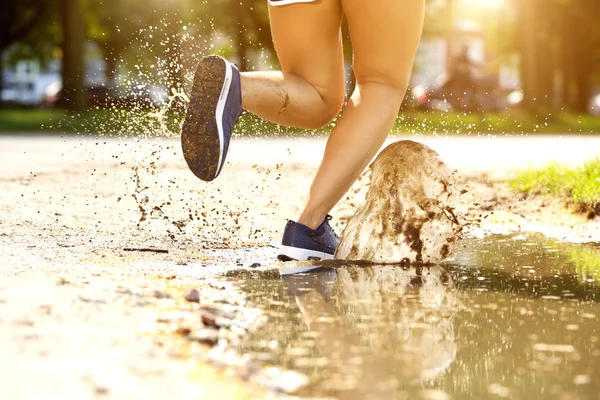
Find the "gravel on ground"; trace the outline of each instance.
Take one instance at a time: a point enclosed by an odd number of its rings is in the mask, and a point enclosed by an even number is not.
[[[206,298],[222,295],[214,285],[215,276],[230,269],[271,267],[286,219],[297,216],[323,151],[324,139],[246,139],[235,141],[221,177],[209,184],[197,180],[186,168],[177,140],[67,136],[62,138],[19,135],[0,137],[0,288],[0,376],[0,398],[175,398],[264,398],[264,392],[237,371],[215,369],[207,365],[207,347],[200,344],[191,347],[181,332],[202,322],[199,313]],[[517,170],[555,160],[572,166],[600,154],[600,137],[536,138],[415,138],[437,150],[446,161],[463,175],[459,184],[468,189],[459,210],[472,220],[482,220],[475,232],[538,231],[568,241],[600,241],[600,223],[565,207],[561,200],[538,197],[525,198],[509,189],[504,180]],[[338,232],[364,196],[368,179],[366,174],[332,212]]]

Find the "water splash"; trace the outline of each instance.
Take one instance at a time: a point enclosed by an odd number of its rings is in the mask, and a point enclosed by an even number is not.
[[[336,254],[336,258],[391,263],[438,263],[450,255],[457,235],[463,229],[454,212],[454,205],[459,193],[454,184],[456,180],[456,173],[443,163],[436,152],[426,146],[416,142],[406,140],[393,143],[386,147],[371,165],[371,182],[364,205],[349,219]]]
[[[159,132],[161,132],[168,138],[172,138],[177,137],[181,129],[183,122],[183,118],[179,118],[175,125],[178,128],[171,130],[168,124],[168,112],[181,104],[186,105],[190,102],[189,98],[183,88],[179,88],[171,87],[171,94],[164,106],[155,111],[148,113],[148,116],[155,119],[159,124]]]

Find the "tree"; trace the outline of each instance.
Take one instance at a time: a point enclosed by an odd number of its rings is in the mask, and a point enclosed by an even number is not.
[[[11,0],[0,0],[0,11],[0,93],[2,92],[3,86],[3,56],[8,48],[15,43],[24,39],[44,18],[47,15],[49,3],[44,0],[23,0],[19,1]]]
[[[521,64],[521,78],[525,99],[525,105],[530,109],[538,112],[556,107],[583,113],[587,112],[593,84],[593,76],[598,70],[600,55],[600,26],[596,23],[600,18],[600,4],[595,0],[529,0],[517,2],[519,14],[519,49]]]
[[[62,70],[63,94],[66,104],[67,109],[76,112],[80,112],[85,110],[87,100],[85,86],[85,62],[84,58],[86,39],[86,35],[84,19],[83,8],[80,0],[61,0],[60,5],[60,11],[62,26]]]
[[[200,4],[195,3],[194,7],[189,19],[195,27],[199,37],[208,38],[215,34],[221,34],[230,41],[232,47],[219,49],[229,55],[234,55],[241,70],[251,69],[250,54],[252,50],[275,54],[270,29],[267,2],[260,0],[249,0],[239,1],[229,0],[221,3],[215,2],[208,2]]]
[[[89,3],[86,10],[88,34],[91,40],[99,44],[106,64],[106,71],[107,79],[112,83],[117,76],[120,60],[124,51],[130,43],[133,35],[133,30],[139,26],[135,22],[137,15],[132,9],[130,1],[124,0],[103,0]]]

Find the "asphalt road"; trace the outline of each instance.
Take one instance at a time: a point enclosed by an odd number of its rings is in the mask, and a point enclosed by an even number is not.
[[[180,344],[160,336],[160,311],[180,307],[178,294],[187,287],[204,285],[217,272],[258,262],[268,266],[287,218],[296,217],[324,149],[324,139],[235,139],[222,176],[210,185],[199,181],[186,169],[177,140],[31,136],[0,136],[0,349],[3,361],[0,365],[0,398],[140,398],[177,398],[235,392],[230,397],[252,398],[254,390],[208,370],[199,370],[198,357],[182,352]],[[503,178],[520,169],[554,161],[573,166],[600,155],[600,137],[535,137],[425,137],[417,139],[437,150],[446,162],[467,176]],[[365,191],[363,179],[333,212],[338,229],[340,220],[350,215]],[[162,253],[142,252],[138,249],[161,249]],[[195,318],[193,313],[181,318]]]

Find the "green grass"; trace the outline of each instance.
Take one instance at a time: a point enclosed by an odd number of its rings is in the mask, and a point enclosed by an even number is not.
[[[573,203],[584,206],[584,209],[590,208],[597,208],[600,203],[600,159],[595,159],[584,164],[582,167],[574,169],[564,167],[555,163],[549,164],[545,169],[533,169],[525,171],[517,175],[511,182],[512,187],[522,192],[537,194],[545,194],[562,197]]]
[[[16,133],[20,132],[41,133],[81,133],[108,134],[112,135],[125,134],[156,136],[179,131],[178,123],[179,119],[172,116],[166,116],[162,119],[147,112],[124,110],[97,110],[89,111],[83,114],[71,114],[65,111],[59,110],[29,109],[0,109],[0,133],[5,132]]]
[[[520,111],[515,111],[500,113],[471,114],[429,112],[407,110],[401,112],[392,130],[392,134],[488,134],[559,133],[566,134],[589,133],[600,133],[600,117],[582,116],[565,113],[539,117]],[[169,112],[164,119],[164,125],[147,111],[114,110],[95,110],[79,115],[71,115],[65,111],[34,109],[0,109],[0,132],[68,132],[114,134],[119,133],[157,135],[162,135],[166,132],[177,133],[182,115]],[[282,127],[259,119],[251,114],[244,114],[236,131],[243,135],[257,136],[304,135],[318,135],[327,134],[333,125],[317,130],[308,131],[300,129]]]
[[[530,133],[560,133],[567,134],[590,133],[600,133],[600,117],[562,113],[544,116],[538,116],[522,111],[515,110],[501,113],[470,114],[452,113],[426,112],[409,111],[400,114],[399,119],[394,128],[394,132],[403,133],[469,134],[490,133],[500,134],[505,133],[517,134]]]
[[[0,109],[0,131],[39,131],[45,126],[59,127],[61,120],[65,117],[64,113],[45,110],[40,110]]]
[[[586,282],[588,278],[593,278],[598,285],[600,285],[600,255],[598,251],[581,247],[572,247],[569,251],[569,255],[575,265],[579,282],[582,283]]]

